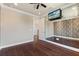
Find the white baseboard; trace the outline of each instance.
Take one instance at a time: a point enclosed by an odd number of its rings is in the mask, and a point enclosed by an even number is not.
[[[69,46],[58,43],[51,41],[44,39],[44,41],[57,45],[63,47],[74,51],[79,52],[79,49],[77,48],[76,48]]]
[[[0,50],[4,48],[5,48],[18,45],[20,44],[29,43],[27,42],[32,42],[34,40],[28,40],[30,41],[21,42],[12,44],[1,46],[0,45]]]
[[[74,40],[79,40],[79,38],[68,37],[64,36],[52,35],[45,38],[56,36],[54,37],[57,37],[64,38]]]

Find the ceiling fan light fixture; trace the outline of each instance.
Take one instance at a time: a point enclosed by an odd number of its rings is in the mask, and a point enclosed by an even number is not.
[[[39,7],[39,3],[36,8],[37,10]]]
[[[39,9],[40,5],[41,6],[45,8],[47,7],[45,4],[41,3],[29,3],[32,4],[36,4],[36,6],[37,4],[36,9]]]
[[[40,5],[46,8],[46,5],[42,4]]]

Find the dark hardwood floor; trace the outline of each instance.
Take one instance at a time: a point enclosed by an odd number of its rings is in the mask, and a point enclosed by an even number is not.
[[[76,40],[71,39],[58,37],[52,36],[53,37],[48,37],[47,40],[55,42],[66,45],[77,48],[79,49],[79,40],[74,39]],[[59,38],[59,40],[56,40],[56,38]]]
[[[0,49],[0,56],[79,56],[79,52],[77,52],[64,48],[50,43],[40,40],[39,41],[37,45],[38,46],[34,46],[33,42],[29,42],[29,43],[22,44],[15,46],[10,47],[2,49],[1,51]]]

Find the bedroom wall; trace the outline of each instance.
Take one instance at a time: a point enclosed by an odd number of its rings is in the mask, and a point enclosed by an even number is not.
[[[49,21],[47,17],[49,16],[45,16],[46,20],[45,22],[46,24],[45,28],[46,26],[46,32],[45,30],[46,34],[46,38],[49,37],[54,36],[52,35],[63,36],[70,37],[79,38],[79,32],[78,34],[79,28],[78,30],[79,22],[79,21],[77,17],[78,17],[79,13],[79,9],[78,5],[74,5],[74,6],[67,7],[63,9],[62,10],[62,19],[57,20],[53,21]],[[74,32],[74,33],[73,34],[73,32]],[[77,34],[76,35],[76,33],[77,33]]]
[[[25,42],[29,41],[33,39],[33,34],[32,36],[33,32],[33,16],[27,15],[13,10],[3,7],[1,7],[1,14],[0,12],[1,16],[0,14],[1,18],[1,36],[0,43],[1,41],[0,46],[5,46],[19,43],[24,42]]]
[[[0,39],[1,37],[1,5],[0,7]],[[1,40],[0,42],[1,44]]]
[[[45,18],[45,37],[49,37],[53,35],[54,35],[54,26],[53,28],[54,25],[52,21],[49,21],[47,15]]]
[[[68,20],[60,21],[58,22],[54,22],[54,35],[63,36],[68,37],[79,38],[79,17],[77,18],[76,18]]]
[[[78,16],[79,12],[78,14],[78,5],[73,5],[75,6],[71,6],[63,9],[62,12],[62,17],[63,21],[65,19],[70,19],[74,17]]]
[[[54,35],[68,37],[75,38],[79,38],[79,26],[78,28],[79,24],[79,8],[77,4],[76,6],[72,6],[65,9],[64,10],[62,14],[63,16],[62,21],[53,22],[54,26]]]

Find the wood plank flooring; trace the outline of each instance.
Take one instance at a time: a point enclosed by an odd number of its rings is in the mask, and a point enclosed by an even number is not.
[[[1,51],[0,49],[0,56],[79,56],[79,52],[77,52],[64,48],[50,43],[40,40],[39,41],[38,43],[36,47],[35,45],[34,47],[33,42],[29,42],[29,43],[22,44],[15,46],[10,47],[2,49]]]
[[[55,42],[66,45],[77,48],[79,49],[79,40],[74,39],[76,40],[71,39],[58,37],[52,36],[53,37],[48,37],[47,40]],[[56,40],[56,38],[59,38],[59,40]]]

